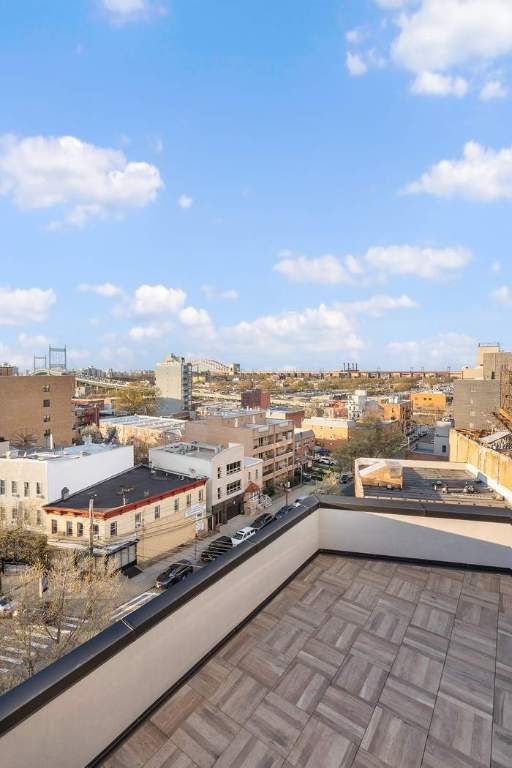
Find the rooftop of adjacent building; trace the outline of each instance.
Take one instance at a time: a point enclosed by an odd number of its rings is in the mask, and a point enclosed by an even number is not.
[[[195,457],[203,459],[210,460],[217,455],[229,448],[237,446],[237,443],[230,443],[226,445],[211,444],[197,441],[180,441],[151,449],[152,453],[161,451],[170,454],[185,455],[189,457]]]
[[[1,448],[0,459],[22,461],[60,462],[69,461],[114,451],[121,449],[126,450],[126,446],[108,443],[95,443],[86,440],[83,445],[75,445],[52,450],[40,449],[19,449],[11,447],[8,442]]]
[[[356,463],[356,475],[361,479],[364,498],[384,499],[393,500],[400,499],[404,500],[470,506],[487,507],[495,509],[508,509],[510,505],[500,494],[488,486],[483,476],[478,476],[462,465],[457,463],[408,460],[403,461],[386,459],[359,459]],[[385,478],[377,485],[372,484],[371,473],[377,473],[385,467],[399,471],[402,486],[394,485],[392,479],[388,482]]]
[[[193,476],[157,469],[142,464],[122,472],[46,506],[46,509],[65,510],[87,510],[91,499],[93,499],[95,512],[116,509],[148,500],[180,490],[184,490],[199,482],[207,482],[202,476]]]
[[[165,417],[136,414],[127,416],[107,417],[100,419],[100,425],[110,425],[114,427],[121,426],[127,426],[142,427],[152,429],[180,428],[185,422],[185,420],[171,417]]]

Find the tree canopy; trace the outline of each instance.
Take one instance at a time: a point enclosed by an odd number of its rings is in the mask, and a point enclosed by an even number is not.
[[[394,456],[403,444],[404,439],[402,434],[385,426],[381,420],[375,417],[369,417],[358,422],[356,430],[352,433],[349,439],[333,451],[333,457],[336,461],[340,471],[352,471],[354,460],[360,457],[382,458]]]
[[[130,415],[140,414],[143,415],[153,415],[157,408],[158,392],[156,388],[146,386],[135,383],[119,389],[115,393],[115,397],[117,398],[116,411],[123,411]]]

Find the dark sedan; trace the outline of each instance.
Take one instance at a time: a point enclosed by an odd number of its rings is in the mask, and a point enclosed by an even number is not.
[[[269,524],[274,520],[274,516],[269,513],[263,513],[257,517],[251,522],[250,527],[257,531],[261,530]]]
[[[211,542],[208,546],[201,554],[200,559],[204,562],[208,562],[217,558],[233,547],[233,542],[230,536],[221,536]]]
[[[280,519],[296,508],[295,505],[290,505],[290,504],[282,507],[277,511],[274,517],[276,520]]]
[[[165,589],[181,581],[185,578],[193,573],[193,568],[192,564],[189,560],[183,559],[172,564],[163,572],[157,577],[155,584],[156,588],[161,589]]]

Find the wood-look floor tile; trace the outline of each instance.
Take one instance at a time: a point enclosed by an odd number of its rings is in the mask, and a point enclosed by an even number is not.
[[[372,583],[356,578],[344,593],[343,598],[344,600],[368,610],[373,608],[383,591],[383,588]]]
[[[441,573],[432,572],[427,581],[426,589],[432,592],[443,594],[454,598],[458,598],[462,589],[463,581]]]
[[[385,608],[392,612],[410,620],[416,608],[417,602],[411,602],[400,597],[389,594],[389,592],[384,592],[379,599],[376,607],[380,606]]]
[[[464,587],[471,588],[482,592],[493,593],[497,594],[500,590],[500,575],[488,572],[469,571],[464,574]]]
[[[171,736],[178,726],[203,702],[203,698],[186,683],[172,696],[163,703],[158,708],[150,717],[150,721],[168,736]]]
[[[446,660],[440,684],[440,690],[459,701],[484,712],[492,714],[494,691],[494,674],[461,660],[448,656]]]
[[[331,613],[349,623],[364,626],[369,617],[371,611],[361,606],[349,601],[343,596],[334,603],[330,610]]]
[[[296,661],[281,679],[279,683],[275,689],[275,693],[301,709],[310,713],[314,710],[329,685],[329,678],[308,666]]]
[[[350,622],[338,616],[330,616],[316,633],[314,638],[340,651],[344,652],[349,651],[360,630],[360,626]]]
[[[338,674],[335,678],[333,682],[335,686],[339,687],[371,704],[376,704],[383,688],[388,674],[388,671],[382,667],[374,664],[363,656],[355,655],[352,654],[347,657]]]
[[[447,612],[453,614],[457,611],[458,602],[459,598],[436,592],[429,590],[423,590],[419,598],[419,602]]]
[[[490,714],[483,712],[440,691],[436,701],[430,731],[432,737],[447,747],[468,757],[483,765],[489,765],[491,752],[492,718]]]
[[[352,765],[354,756],[357,748],[355,744],[321,720],[313,716],[311,717],[290,754],[288,760],[294,768],[348,768]]]
[[[407,683],[411,684],[432,694],[436,694],[439,687],[444,662],[420,652],[415,648],[402,645],[399,650],[391,671],[392,675]]]
[[[372,662],[375,662],[381,665],[386,669],[390,670],[393,664],[399,648],[397,644],[376,636],[364,630],[361,630],[352,646],[351,652],[355,655],[360,655]]]
[[[277,623],[267,634],[264,638],[264,644],[275,653],[280,654],[290,663],[302,648],[311,635],[311,631],[306,631],[289,622],[285,618]]]
[[[458,602],[456,618],[463,623],[487,629],[494,633],[496,632],[498,615],[498,605],[491,605],[485,601],[477,598],[462,594]]]
[[[366,566],[358,572],[358,580],[365,581],[374,584],[382,590],[386,589],[391,581],[392,575],[391,573],[378,570],[374,570],[371,566]]]
[[[391,768],[419,768],[421,761],[427,736],[427,732],[410,723],[406,722],[390,711],[378,705],[374,711],[372,718],[361,744],[361,749],[376,757]]]
[[[455,620],[451,637],[451,640],[474,650],[492,657],[496,657],[496,641],[497,633],[484,628],[466,624],[456,619]]]
[[[280,654],[276,653],[263,644],[259,644],[250,650],[239,662],[238,668],[255,678],[260,684],[270,689],[274,687],[285,672],[289,663],[287,659]]]
[[[398,564],[396,569],[394,575],[403,579],[425,585],[427,582],[430,575],[430,569],[424,566],[414,565]]]
[[[256,645],[257,638],[245,628],[233,636],[220,650],[216,655],[216,658],[231,666],[235,667],[247,652]]]
[[[338,687],[330,686],[325,692],[318,704],[315,714],[318,718],[326,722],[337,732],[345,736],[356,743],[360,742],[364,735],[373,713],[373,707],[362,700],[353,696],[346,691]]]
[[[142,768],[151,758],[156,753],[167,743],[168,737],[156,726],[148,720],[147,720],[132,733],[122,743],[111,756],[104,761],[104,768]]]
[[[512,666],[512,632],[501,630],[498,632],[497,643],[497,661],[508,666]]]
[[[199,768],[211,768],[220,756],[224,752],[240,730],[240,726],[211,704],[205,703],[197,708],[181,725],[172,736],[172,740],[182,751],[186,753]]]
[[[345,658],[345,654],[313,637],[308,640],[295,659],[314,669],[330,678],[332,678],[341,666]]]
[[[397,714],[403,720],[427,731],[430,725],[436,698],[435,694],[427,691],[395,677],[390,674],[387,679],[378,704]]]
[[[498,662],[496,666],[495,690],[494,705],[494,722],[500,727],[512,732],[512,667],[507,666]]]
[[[450,636],[453,624],[453,615],[447,612],[438,609],[427,604],[419,603],[413,616],[411,621],[411,625],[419,627],[432,633],[446,637]]]
[[[336,591],[339,596],[342,596],[346,590],[350,585],[351,581],[349,579],[345,578],[332,569],[328,569],[322,573],[319,578],[319,583],[327,585]]]
[[[325,623],[328,617],[326,612],[311,606],[305,606],[299,603],[294,605],[287,611],[286,616],[287,621],[307,631],[316,630]]]
[[[219,708],[227,715],[240,724],[244,723],[267,694],[269,690],[252,677],[239,669],[235,669],[231,674],[221,685],[210,699],[211,703]]]
[[[387,576],[391,578],[394,574],[398,566],[398,563],[388,560],[381,560],[376,559],[372,560],[365,560],[364,570],[370,571]]]
[[[325,585],[321,581],[317,581],[304,595],[300,601],[301,605],[312,606],[321,611],[328,611],[331,606],[340,596],[339,592]]]
[[[257,639],[263,638],[278,622],[278,618],[269,614],[264,611],[261,611],[246,625],[245,630],[247,635],[255,637]]]
[[[492,750],[491,761],[491,768],[510,768],[512,757],[512,730],[502,728],[495,724],[493,727]]]
[[[418,627],[415,627],[410,625],[404,637],[402,644],[407,647],[411,647],[430,657],[444,662],[449,644],[449,639]]]
[[[455,751],[445,744],[440,742],[429,735],[427,741],[423,758],[422,768],[488,768],[489,764],[481,763],[459,752]]]
[[[175,745],[170,738],[150,759],[149,761],[144,764],[144,768],[195,768],[194,764],[190,758]]]
[[[390,610],[386,604],[379,600],[368,620],[365,626],[366,630],[377,636],[388,640],[394,643],[401,643],[409,624],[409,620],[403,616]]]
[[[390,595],[412,603],[416,603],[423,589],[423,584],[413,581],[409,581],[402,577],[395,575],[386,588],[385,592]]]
[[[232,665],[226,663],[222,660],[215,657],[209,661],[194,675],[188,680],[188,685],[197,693],[207,699],[214,694],[220,686],[222,682],[228,678],[233,669]]]
[[[495,658],[484,653],[477,649],[470,647],[452,639],[450,642],[448,651],[447,658],[457,659],[468,663],[485,671],[494,673],[495,665]]]
[[[246,723],[245,728],[266,744],[279,753],[282,757],[286,757],[309,719],[309,715],[305,712],[277,695],[271,692],[259,705],[250,719]]]
[[[215,763],[215,768],[281,768],[284,758],[253,735],[244,730],[238,733]]]

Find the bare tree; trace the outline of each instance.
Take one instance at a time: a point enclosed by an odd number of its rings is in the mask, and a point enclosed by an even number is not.
[[[34,433],[21,431],[16,433],[13,440],[11,442],[12,446],[20,450],[29,450],[33,448],[37,445],[37,437]]]
[[[42,565],[35,565],[27,569],[21,576],[19,585],[14,596],[15,612],[11,618],[4,618],[0,624],[0,654],[12,657],[16,662],[12,669],[0,675],[0,692],[13,687],[95,635],[109,624],[122,587],[122,577],[108,565],[104,568],[93,565],[88,555],[78,562],[72,553],[62,553],[55,558],[49,571]],[[47,590],[41,599],[39,591],[41,580],[47,580]]]
[[[117,399],[116,406],[116,411],[123,411],[130,415],[140,414],[141,415],[153,415],[157,409],[159,392],[156,388],[138,384],[131,384],[116,391],[114,395]]]

